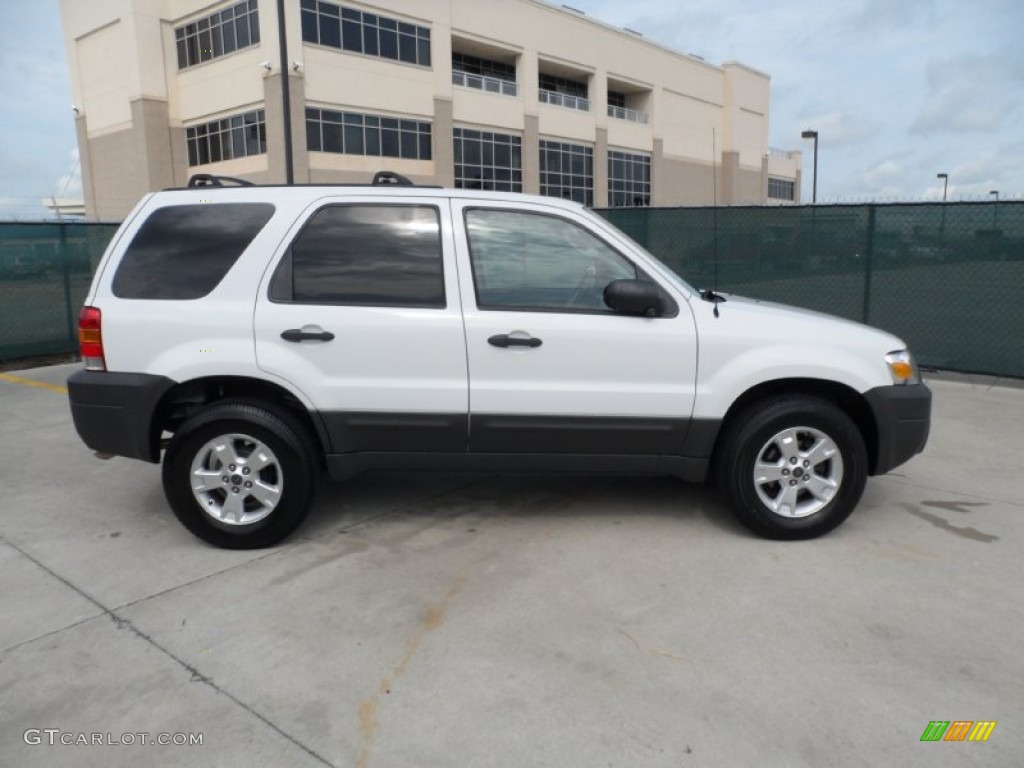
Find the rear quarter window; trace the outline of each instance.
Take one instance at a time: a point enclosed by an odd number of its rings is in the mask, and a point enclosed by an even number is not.
[[[204,297],[218,285],[244,251],[273,215],[274,206],[267,203],[211,204],[163,207],[153,212],[138,231],[126,250],[113,280],[112,290],[116,297],[128,299],[186,300]]]

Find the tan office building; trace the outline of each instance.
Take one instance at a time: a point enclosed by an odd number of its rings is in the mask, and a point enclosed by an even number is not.
[[[294,182],[365,182],[381,168],[398,172],[418,182],[470,188],[492,188],[573,198],[592,206],[792,203],[800,199],[800,154],[769,149],[769,76],[737,62],[716,66],[565,8],[534,0],[337,0],[284,0],[286,52],[282,58],[276,0],[60,0],[71,77],[86,206],[90,218],[119,220],[146,191],[185,184],[195,172],[240,177],[263,183],[286,182],[289,148]],[[290,138],[285,123],[285,95],[289,103]]]

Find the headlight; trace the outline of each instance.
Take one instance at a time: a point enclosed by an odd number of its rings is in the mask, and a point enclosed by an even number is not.
[[[921,384],[920,374],[911,354],[908,350],[900,350],[889,353],[885,357],[894,384],[900,385]]]

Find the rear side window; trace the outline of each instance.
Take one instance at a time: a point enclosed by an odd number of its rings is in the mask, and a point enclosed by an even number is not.
[[[113,280],[112,289],[115,296],[127,299],[185,300],[203,298],[216,287],[244,251],[273,215],[274,206],[266,203],[225,203],[166,207],[154,211],[141,227],[128,247]]]
[[[440,308],[446,307],[438,209],[430,206],[382,205],[327,206],[314,214],[294,241],[274,276],[270,291],[270,300],[300,303],[369,306]]]

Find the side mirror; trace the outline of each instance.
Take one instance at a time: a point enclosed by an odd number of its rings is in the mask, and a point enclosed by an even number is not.
[[[661,296],[658,286],[649,280],[620,279],[609,282],[604,291],[604,300],[607,306],[621,313],[654,317],[660,314]]]

